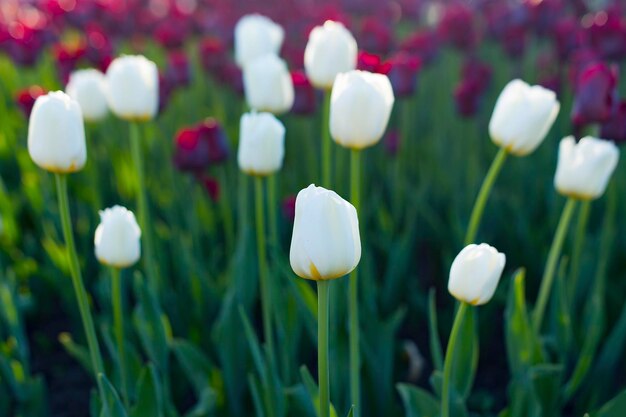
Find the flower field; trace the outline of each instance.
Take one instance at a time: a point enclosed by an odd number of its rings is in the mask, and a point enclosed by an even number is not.
[[[626,169],[619,156],[626,137],[626,5],[617,0],[397,0],[0,0],[0,417],[332,417],[488,417],[626,417]]]

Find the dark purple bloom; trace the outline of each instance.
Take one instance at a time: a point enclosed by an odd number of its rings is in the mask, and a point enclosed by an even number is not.
[[[294,88],[294,101],[291,112],[295,114],[304,115],[312,114],[316,111],[317,105],[317,97],[316,92],[306,75],[303,71],[292,71],[291,76]]]
[[[591,123],[601,123],[607,121],[611,114],[616,99],[617,69],[609,67],[606,63],[589,64],[580,74],[574,89],[575,93],[571,117],[573,124],[577,127],[581,127]]]

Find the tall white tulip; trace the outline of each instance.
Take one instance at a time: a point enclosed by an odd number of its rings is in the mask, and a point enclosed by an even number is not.
[[[393,89],[387,76],[382,74],[376,74],[364,71],[355,70],[337,75],[332,91],[330,106],[330,132],[333,139],[342,146],[354,149],[362,149],[374,145],[382,138],[390,117],[394,101]]]
[[[273,54],[267,54],[262,57],[255,59],[245,66],[243,72],[243,76],[245,95],[248,105],[253,109],[260,111],[266,111],[275,114],[280,114],[290,110],[294,101],[294,88],[291,76],[284,60]]]
[[[242,17],[236,24],[234,34],[235,60],[238,65],[242,68],[254,60],[268,54],[278,55],[284,39],[284,31],[282,27],[267,17],[257,14],[251,14]]]
[[[506,85],[496,102],[489,126],[489,132],[493,142],[515,155],[523,156],[532,152],[541,144],[557,117],[560,107],[554,92],[538,85],[532,86],[517,78]]]
[[[140,257],[140,243],[141,231],[133,213],[124,207],[117,205],[100,212],[101,221],[96,230],[94,240],[96,257],[101,263],[118,268],[123,268],[128,267],[136,263]]]
[[[108,91],[107,98],[112,112],[122,119],[137,121],[144,121],[152,119],[157,113],[159,101],[159,85],[158,70],[156,64],[143,56],[138,55],[134,56],[128,55],[115,58],[107,69],[106,76]]]
[[[106,92],[106,81],[103,73],[95,69],[85,69],[72,72],[65,90],[68,95],[78,102],[81,107],[84,119],[87,121],[99,121],[106,117],[108,110],[108,106]]]
[[[358,49],[356,41],[351,33],[341,23],[332,21],[327,21],[321,26],[316,27],[310,32],[309,39],[304,54],[304,65],[307,76],[314,86],[321,89],[330,89],[333,85],[335,78],[338,74],[356,69]]]
[[[290,264],[295,273],[302,278],[314,280],[326,280],[339,278],[349,273],[356,268],[360,260],[361,254],[361,245],[357,212],[353,205],[343,199],[333,191],[312,185],[300,191],[297,196],[296,201],[294,225],[290,251]]]
[[[241,170],[246,173],[251,175],[264,176],[269,175],[279,170],[282,166],[284,155],[284,149],[285,127],[275,116],[269,113],[259,113],[254,112],[242,114],[240,125],[240,136],[238,152],[238,163]]]
[[[493,247],[484,243],[479,245],[471,244],[465,247],[456,257],[451,267],[448,287],[448,291],[457,299],[472,305],[481,305],[487,303],[492,297],[495,292],[496,288],[505,266],[506,258],[504,254],[499,252]]]
[[[601,196],[606,189],[609,180],[618,163],[619,155],[619,150],[613,142],[588,136],[581,139],[577,144],[573,135],[561,140],[560,144],[557,168],[554,183],[558,192],[567,196],[585,200],[595,199]]]
[[[87,156],[85,139],[84,124],[80,105],[69,96],[61,91],[57,91],[38,97],[33,107],[30,117],[28,131],[28,151],[33,161],[43,169],[56,173],[70,173],[79,171],[85,166]]]

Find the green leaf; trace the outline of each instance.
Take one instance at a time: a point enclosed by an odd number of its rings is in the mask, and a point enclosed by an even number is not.
[[[432,359],[434,368],[439,371],[443,371],[443,352],[439,335],[436,302],[436,292],[434,287],[429,290],[429,319],[428,326],[429,324],[430,346]]]
[[[252,395],[253,403],[255,411],[255,415],[259,417],[265,417],[263,402],[261,399],[261,393],[260,395],[261,388],[258,379],[252,374],[248,374],[248,381]]]
[[[552,416],[558,414],[560,395],[560,389],[562,382],[563,367],[561,365],[545,364],[540,364],[533,367],[530,371],[530,376],[534,394],[541,409],[540,416]]]
[[[239,309],[240,316],[244,326],[244,331],[257,372],[261,379],[261,383],[266,387],[268,384],[268,379],[266,371],[266,366],[258,340],[242,306]]]
[[[622,417],[626,415],[626,391],[624,391],[619,394],[613,399],[604,405],[600,410],[595,413],[591,413],[591,417]]]
[[[438,400],[426,391],[420,388],[406,384],[397,384],[396,387],[400,395],[406,411],[406,417],[440,417],[440,405]]]
[[[179,363],[198,394],[202,393],[206,388],[211,387],[212,378],[218,375],[214,365],[206,355],[196,347],[187,341],[181,339],[177,339],[172,342],[173,352]]]
[[[142,369],[137,385],[137,400],[130,413],[130,417],[142,417],[146,416],[163,417],[163,395],[161,386],[157,371],[153,364],[150,364]]]
[[[354,406],[352,406],[349,411],[347,415],[347,417],[353,417],[354,415]]]
[[[102,408],[101,416],[106,417],[127,417],[127,413],[123,406],[119,396],[115,389],[112,385],[108,380],[104,374],[99,374],[98,377],[100,381],[103,386],[105,397],[105,402]]]
[[[508,300],[505,315],[505,333],[508,361],[511,372],[515,377],[520,378],[528,371],[531,366],[542,361],[542,355],[537,337],[532,329],[526,305],[525,292],[525,269],[519,269],[514,274],[514,278],[510,287]]]
[[[217,397],[214,390],[210,388],[207,388],[200,393],[198,402],[196,404],[184,417],[205,417],[211,415],[214,411],[217,405]]]
[[[81,365],[89,374],[93,374],[92,364],[90,355],[86,347],[76,344],[69,333],[61,333],[59,336],[59,341],[65,349],[69,355],[78,361]]]
[[[470,393],[476,373],[478,362],[479,349],[477,328],[475,320],[476,314],[476,309],[472,307],[468,307],[459,332],[458,338],[452,358],[454,366],[452,371],[451,384],[463,400],[467,399]]]
[[[138,304],[133,313],[133,320],[141,341],[142,345],[148,356],[157,366],[157,367],[165,372],[168,368],[168,349],[169,342],[164,317],[157,299],[149,285],[141,276],[136,272],[134,284],[136,296],[138,300]]]

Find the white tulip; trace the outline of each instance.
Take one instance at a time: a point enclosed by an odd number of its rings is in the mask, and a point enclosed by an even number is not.
[[[515,155],[523,156],[532,152],[541,144],[557,117],[560,107],[554,92],[538,85],[532,86],[517,78],[506,85],[496,102],[489,126],[489,132],[493,142]]]
[[[38,97],[33,107],[30,117],[28,131],[28,150],[32,159],[37,165],[46,170],[57,173],[70,173],[79,171],[85,166],[87,156],[85,139],[84,124],[80,105],[65,93],[58,91]]]
[[[358,49],[356,41],[350,32],[341,23],[332,21],[326,21],[323,26],[317,26],[310,32],[309,39],[304,52],[304,65],[307,76],[314,86],[321,89],[330,89],[333,85],[335,78],[338,74],[356,69]]]
[[[96,230],[94,240],[96,257],[101,263],[118,268],[123,268],[128,267],[136,263],[140,257],[140,243],[141,231],[133,213],[122,206],[117,205],[111,208],[108,208],[100,212],[101,221]]]
[[[266,17],[258,14],[250,14],[242,17],[236,24],[234,34],[235,60],[241,69],[254,60],[268,54],[278,55],[284,39],[284,31],[282,27]]]
[[[144,121],[152,119],[157,113],[159,101],[159,79],[157,65],[143,56],[128,56],[119,57],[113,60],[106,72],[107,90],[107,96],[110,108],[114,114],[123,119],[138,121]]]
[[[332,191],[312,184],[298,193],[296,200],[294,225],[290,251],[290,264],[295,273],[302,278],[314,280],[326,280],[339,278],[349,273],[357,267],[361,257],[361,246],[357,213],[354,206]]]
[[[66,93],[71,97],[78,102],[81,107],[84,119],[87,121],[99,121],[106,117],[108,110],[108,106],[106,92],[106,83],[104,74],[96,69],[86,69],[73,72],[70,76],[69,81],[66,87]]]
[[[238,163],[241,170],[247,174],[261,176],[269,175],[279,170],[282,166],[284,154],[284,147],[285,129],[282,123],[273,115],[269,113],[258,113],[253,111],[242,115],[240,125],[240,137],[238,151]]]
[[[484,243],[479,245],[473,244],[468,245],[460,252],[452,263],[448,285],[448,291],[456,298],[460,301],[468,303],[472,305],[481,305],[487,303],[493,296],[505,265],[506,259],[505,255],[499,252],[493,247]]]
[[[564,195],[580,199],[587,200],[598,198],[604,193],[610,178],[617,165],[619,157],[619,150],[613,142],[591,137],[583,137],[577,145],[573,135],[560,140],[559,153],[556,173],[554,183],[558,192]]]
[[[394,101],[393,89],[387,75],[355,70],[337,75],[331,94],[330,111],[330,132],[333,139],[342,146],[354,149],[362,149],[376,144],[383,136],[390,117]]]
[[[244,89],[247,102],[250,108],[260,111],[266,111],[275,114],[281,114],[291,109],[294,99],[294,88],[291,76],[284,60],[273,54],[268,54],[254,60],[245,66],[243,72]]]

